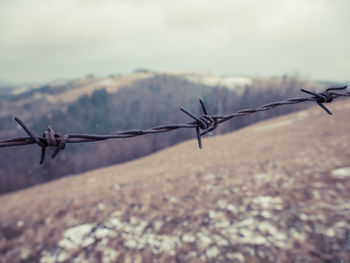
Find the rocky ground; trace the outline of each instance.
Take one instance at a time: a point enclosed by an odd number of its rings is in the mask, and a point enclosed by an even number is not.
[[[172,148],[126,164],[106,168],[42,185],[0,197],[0,262],[104,262],[254,262],[350,262],[350,101],[345,100],[331,105],[334,116],[328,116],[318,107],[251,126],[231,134],[205,139],[203,151],[196,149],[196,141],[189,141]]]

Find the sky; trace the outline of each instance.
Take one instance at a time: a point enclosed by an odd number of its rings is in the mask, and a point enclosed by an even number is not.
[[[0,0],[0,80],[15,83],[47,82],[55,80],[81,77],[91,74],[98,76],[107,76],[113,74],[128,74],[139,67],[162,72],[171,71],[208,71],[220,75],[268,76],[293,75],[313,80],[350,81],[350,0],[344,0],[190,0],[86,0]]]

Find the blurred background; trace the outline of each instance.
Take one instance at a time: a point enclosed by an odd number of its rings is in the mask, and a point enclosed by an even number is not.
[[[134,138],[76,145],[71,144],[53,160],[49,158],[40,166],[40,148],[35,145],[0,149],[0,201],[2,205],[0,229],[0,262],[117,262],[311,262],[348,262],[350,253],[349,194],[350,173],[348,124],[349,102],[345,99],[331,109],[338,116],[331,119],[317,108],[309,109],[308,103],[284,107],[234,119],[219,127],[215,138],[204,140],[205,153],[194,149],[197,142],[179,143],[196,137],[193,130],[186,130]],[[41,135],[49,123],[59,133],[111,134],[116,131],[147,128],[169,123],[183,123],[191,120],[179,110],[181,106],[196,114],[201,115],[198,99],[203,98],[211,114],[225,114],[287,98],[302,96],[301,88],[319,91],[331,86],[347,85],[350,66],[349,1],[311,0],[184,1],[62,0],[1,0],[0,8],[0,139],[24,135],[24,131],[13,121],[15,116],[21,118],[35,134]],[[139,234],[132,230],[123,236],[120,229],[144,226]],[[232,132],[258,122],[251,130],[261,130],[264,134],[250,134],[249,128]],[[251,139],[233,144],[236,133]],[[192,178],[197,189],[183,181],[183,177]],[[296,114],[259,123],[264,120],[295,112]],[[304,142],[298,145],[298,132],[304,135]],[[298,130],[286,127],[297,121]],[[237,153],[236,148],[252,150]],[[338,154],[339,158],[330,157],[330,152]],[[151,223],[156,217],[159,225]],[[171,147],[154,155],[149,154]],[[308,206],[300,206],[310,201]]]

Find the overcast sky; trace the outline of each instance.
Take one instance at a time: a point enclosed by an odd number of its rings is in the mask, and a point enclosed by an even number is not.
[[[128,73],[137,68],[142,67],[160,71],[210,71],[217,74],[264,76],[295,74],[307,79],[350,81],[350,0],[211,0],[78,0],[0,0],[0,79],[14,83],[39,82],[80,77],[90,73],[100,76],[121,73]]]

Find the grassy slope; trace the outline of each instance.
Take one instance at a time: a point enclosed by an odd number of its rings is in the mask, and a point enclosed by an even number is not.
[[[196,262],[203,261],[240,261],[244,259],[250,262],[292,262],[296,259],[317,262],[342,260],[349,261],[350,232],[349,221],[350,179],[339,179],[331,175],[334,168],[350,167],[350,100],[329,105],[335,114],[330,117],[317,107],[301,112],[259,123],[233,133],[204,140],[204,150],[198,151],[195,141],[190,141],[135,161],[101,169],[77,176],[66,178],[0,197],[0,256],[3,262],[20,262],[20,258],[36,261],[41,257],[47,259],[58,256],[69,261],[76,257],[87,258],[92,262],[99,261],[109,262],[107,252],[112,258],[122,260],[143,258],[146,263],[156,258],[171,263],[175,260]],[[85,223],[99,223],[87,234],[96,241],[88,244],[85,236],[70,246],[64,245],[63,233],[66,229]],[[119,234],[96,238],[99,227]],[[124,229],[135,228],[145,223],[144,230],[140,232]],[[167,246],[156,247],[152,238]]]

